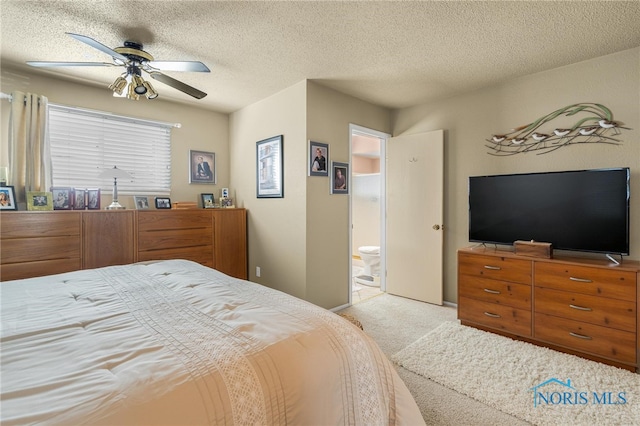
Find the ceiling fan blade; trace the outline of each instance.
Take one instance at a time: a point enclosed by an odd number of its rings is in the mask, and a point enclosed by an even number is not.
[[[152,67],[159,70],[164,71],[174,71],[197,72],[210,72],[210,70],[204,63],[197,61],[151,61],[146,64]]]
[[[189,95],[197,99],[201,99],[208,95],[206,93],[201,91],[186,84],[166,75],[156,71],[151,71],[153,72],[149,72],[150,76],[156,80],[168,85]]]
[[[82,67],[105,66],[119,66],[112,63],[88,62],[58,62],[36,61],[27,61],[26,64],[35,67],[64,67],[75,66]]]
[[[65,33],[77,40],[82,42],[103,52],[106,53],[116,59],[120,60],[124,63],[126,63],[130,60],[125,56],[104,45],[89,37],[72,33]]]

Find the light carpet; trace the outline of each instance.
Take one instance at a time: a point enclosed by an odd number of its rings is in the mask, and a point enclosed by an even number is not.
[[[424,336],[392,356],[392,360],[402,367],[499,410],[537,425],[640,425],[640,375],[628,371],[461,325],[454,320],[444,323]]]

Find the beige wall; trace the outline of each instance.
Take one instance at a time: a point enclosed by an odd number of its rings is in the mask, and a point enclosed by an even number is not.
[[[306,299],[306,236],[305,232],[306,222],[305,186],[306,170],[306,82],[303,81],[270,97],[231,114],[230,119],[231,185],[230,190],[235,192],[237,205],[248,208],[249,280],[277,289],[301,298]],[[256,142],[278,135],[283,135],[284,173],[284,198],[256,198]],[[256,277],[256,266],[261,267],[261,277]]]
[[[626,166],[631,167],[631,259],[640,259],[640,48],[626,51],[521,78],[493,87],[449,99],[400,110],[395,113],[393,135],[397,135],[445,129],[445,268],[444,299],[454,303],[457,299],[456,249],[468,246],[467,178],[473,175],[548,171]],[[490,136],[530,122],[559,108],[581,102],[595,102],[603,104],[612,110],[615,118],[633,130],[624,130],[620,137],[624,142],[622,146],[598,145],[570,146],[542,156],[531,153],[505,157],[488,156],[484,140]]]
[[[25,71],[3,67],[1,74],[2,80],[1,92],[10,93],[15,90],[43,95],[52,103],[110,112],[140,118],[181,124],[181,128],[173,128],[172,133],[172,183],[170,197],[172,201],[200,201],[200,193],[214,193],[218,198],[221,188],[229,185],[229,172],[228,115],[186,105],[162,100],[162,90],[175,90],[167,87],[156,87],[160,92],[160,97],[151,101],[144,99],[136,101],[113,97],[111,91],[106,87],[95,87],[40,75]],[[189,184],[189,171],[188,158],[190,149],[216,152],[217,185],[203,184]],[[9,101],[3,100],[0,104],[2,113],[0,129],[0,165],[7,165],[7,142],[9,111]],[[134,208],[132,196],[119,191],[119,202],[127,208]],[[102,196],[102,205],[110,204],[111,199],[110,192]]]
[[[307,265],[306,276],[308,292],[307,300],[327,308],[332,308],[347,303],[349,295],[349,267],[351,262],[349,212],[349,197],[342,195],[330,195],[330,177],[306,177],[306,192],[307,214],[306,228],[307,238]],[[355,124],[382,132],[390,133],[391,129],[390,111],[325,87],[313,82],[308,83],[307,116],[307,139],[330,144],[330,161],[350,162],[349,141],[349,124]]]
[[[330,195],[329,177],[308,177],[308,140],[330,144],[330,161],[349,162],[349,124],[353,123],[383,131],[390,131],[390,111],[326,88],[313,82],[303,81],[279,93],[234,113],[230,116],[231,184],[239,203],[249,210],[249,279],[294,295],[326,308],[331,308],[348,303],[349,265],[349,198],[343,195]],[[256,141],[280,134],[284,135],[284,199],[257,199],[256,194]],[[261,267],[261,277],[256,277],[256,267]]]

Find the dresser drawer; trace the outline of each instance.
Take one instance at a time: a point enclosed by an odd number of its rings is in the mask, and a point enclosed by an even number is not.
[[[527,285],[489,279],[473,276],[469,276],[463,275],[459,280],[459,295],[465,297],[526,310],[531,310],[531,286]]]
[[[466,320],[514,334],[522,336],[531,336],[531,311],[509,307],[459,296],[458,305],[458,318],[461,320]]]
[[[542,313],[610,328],[632,332],[636,332],[636,304],[633,302],[561,291],[536,287],[534,290],[535,294],[535,313]]]
[[[534,337],[540,340],[599,356],[626,363],[636,364],[636,333],[627,332],[571,320],[559,318],[543,314],[535,313],[535,328]]]
[[[544,262],[536,262],[534,270],[534,284],[538,286],[608,298],[624,300],[635,302],[636,298],[636,272],[617,270],[613,268],[602,268],[568,264]]]
[[[458,253],[459,267],[458,271],[459,275],[475,276],[530,285],[531,283],[532,262],[527,260],[515,259],[497,256],[488,256],[463,253]]]
[[[156,250],[142,251],[138,253],[138,261],[168,260],[175,259],[184,259],[193,261],[212,268],[214,267],[213,246],[209,244],[208,246],[190,247],[181,247]]]

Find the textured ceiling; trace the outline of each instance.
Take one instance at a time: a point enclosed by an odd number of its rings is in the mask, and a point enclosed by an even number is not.
[[[160,83],[153,83],[162,98],[188,102],[221,112],[231,112],[267,97],[305,79],[309,79],[372,103],[392,108],[402,108],[496,84],[505,80],[640,46],[640,2],[594,1],[513,1],[333,2],[159,1],[26,1],[1,0],[0,5],[1,24],[0,53],[3,66],[22,67],[25,61],[111,61],[107,55],[67,36],[65,31],[85,35],[113,48],[122,45],[124,40],[137,40],[158,60],[200,60],[212,69],[208,74],[165,72],[171,76],[208,93],[204,99],[196,100]],[[78,79],[90,84],[109,85],[120,73],[116,68],[31,69],[31,71]]]

